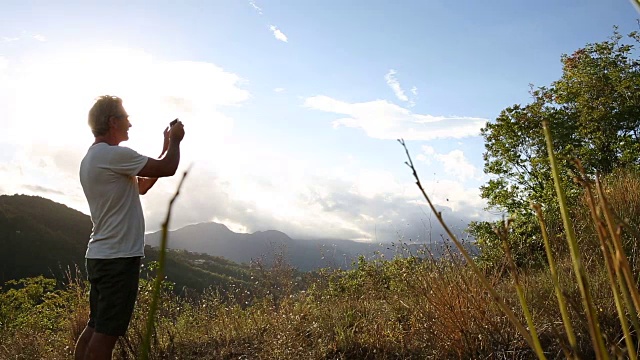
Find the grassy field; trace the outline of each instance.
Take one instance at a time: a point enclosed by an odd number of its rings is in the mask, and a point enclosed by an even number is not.
[[[391,259],[360,260],[352,271],[328,270],[301,276],[282,262],[270,269],[254,266],[250,286],[225,289],[212,288],[202,293],[176,295],[169,283],[164,283],[158,310],[158,320],[149,355],[150,359],[526,359],[539,357],[480,281],[478,276],[457,252],[451,251],[450,255],[436,260],[425,253]],[[88,314],[87,284],[71,275],[62,289],[52,279],[31,278],[4,285],[0,293],[0,359],[69,359]],[[575,349],[571,349],[571,342],[561,313],[549,268],[544,266],[517,270],[518,279],[545,358],[595,358],[598,350],[590,333],[589,317],[585,315],[584,298],[577,284],[573,263],[565,245],[553,247],[561,293],[566,301],[567,315],[575,335]],[[612,280],[607,269],[588,202],[587,197],[571,214],[599,327],[608,358],[633,358],[628,345],[637,346],[638,340],[632,324],[638,319],[633,305],[620,301],[626,322],[620,318],[613,292]],[[611,208],[631,225],[621,236],[633,276],[636,293],[638,274],[637,237],[631,231],[640,218],[640,176],[622,172],[604,184],[603,192],[609,200]],[[117,343],[115,359],[135,359],[140,352],[152,291],[152,281],[143,277],[136,311],[127,337]],[[506,261],[504,266],[493,270],[484,269],[483,274],[504,303],[523,325],[527,320],[514,286],[514,278]],[[552,236],[551,242],[564,242],[563,236]]]

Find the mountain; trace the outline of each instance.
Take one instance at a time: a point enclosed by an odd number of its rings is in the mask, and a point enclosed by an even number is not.
[[[278,253],[286,262],[300,271],[308,271],[326,267],[349,268],[360,254],[370,258],[378,252],[387,258],[409,251],[414,254],[426,250],[438,257],[444,250],[441,243],[427,247],[417,244],[375,244],[344,240],[317,239],[313,240],[296,240],[279,231],[271,230],[245,234],[233,232],[224,225],[211,222],[191,225],[169,232],[169,252],[167,257],[166,272],[167,278],[176,284],[175,289],[186,287],[199,290],[212,285],[226,286],[233,283],[245,284],[250,278],[248,263],[261,258],[263,265],[270,265]],[[38,196],[14,195],[0,195],[0,285],[9,280],[42,275],[63,280],[68,270],[77,268],[84,273],[84,255],[92,226],[89,216],[63,205]],[[146,241],[144,264],[157,260],[160,232],[147,234]]]
[[[191,225],[169,232],[168,247],[174,249],[182,249],[194,252],[220,256],[239,263],[249,263],[254,260],[261,259],[268,265],[272,262],[276,255],[281,254],[290,265],[301,271],[310,271],[325,267],[332,267],[349,268],[352,264],[361,255],[368,257],[376,256],[376,251],[390,259],[401,251],[399,244],[379,244],[359,242],[348,240],[332,240],[326,239],[304,240],[293,239],[281,232],[273,230],[256,232],[251,234],[235,233],[222,224],[211,222]],[[438,257],[444,250],[440,243],[429,246],[422,244],[403,245],[404,249],[415,254],[422,249],[426,249]],[[145,243],[151,246],[160,246],[161,232],[146,234]]]
[[[42,275],[64,280],[68,269],[78,268],[84,276],[84,257],[88,240],[92,229],[90,217],[66,206],[41,197],[21,195],[0,195],[0,286],[9,280]],[[249,268],[219,257],[182,251],[170,251],[167,255],[165,273],[170,281],[174,282],[177,290],[185,287],[200,290],[212,285],[225,287],[231,284],[244,284],[250,279]],[[146,245],[143,265],[158,259],[159,251]]]

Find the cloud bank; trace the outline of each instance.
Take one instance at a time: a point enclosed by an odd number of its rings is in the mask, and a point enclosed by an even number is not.
[[[357,103],[348,103],[322,95],[307,98],[304,103],[306,107],[316,110],[348,116],[339,118],[332,123],[335,128],[344,127],[361,129],[370,137],[380,139],[397,139],[429,141],[429,140],[450,138],[457,139],[479,135],[481,129],[488,120],[483,118],[455,116],[439,116],[416,114],[407,109],[384,100],[379,100]]]

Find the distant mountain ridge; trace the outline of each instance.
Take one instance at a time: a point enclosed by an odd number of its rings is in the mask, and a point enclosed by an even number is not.
[[[42,275],[63,280],[66,276],[65,271],[77,269],[84,273],[85,252],[92,228],[90,217],[66,206],[38,196],[16,195],[0,195],[0,286],[9,280]],[[179,288],[185,287],[200,290],[213,285],[225,286],[249,281],[250,277],[248,268],[219,257],[190,253],[183,251],[172,251],[167,255],[166,272],[167,278]],[[146,245],[143,265],[158,259],[158,250]]]
[[[404,256],[408,250],[415,255],[419,249],[426,250],[438,257],[444,250],[441,242],[428,246],[421,244],[379,244],[358,242],[350,240],[321,239],[305,240],[293,239],[286,234],[276,230],[259,231],[251,234],[235,233],[222,224],[211,222],[185,226],[169,233],[169,248],[185,250],[181,252],[172,251],[168,259],[166,276],[178,286],[201,288],[208,284],[247,280],[247,266],[251,261],[260,259],[267,267],[277,254],[282,254],[286,262],[300,271],[308,271],[328,267],[349,269],[361,254],[368,258],[381,255],[389,259],[401,252]],[[0,195],[0,284],[11,279],[40,275],[62,277],[64,269],[77,267],[84,272],[84,255],[92,227],[89,216],[66,206],[38,196],[16,195]],[[157,259],[160,239],[160,232],[146,234],[145,262]]]
[[[182,249],[198,253],[220,256],[239,263],[249,263],[253,260],[260,259],[269,264],[277,254],[282,254],[287,262],[292,266],[302,271],[310,271],[326,267],[350,268],[360,255],[367,257],[383,255],[387,258],[393,258],[400,250],[400,244],[383,244],[359,242],[350,240],[337,240],[321,239],[303,240],[293,239],[284,233],[276,230],[261,231],[250,234],[233,232],[224,225],[212,222],[189,225],[169,232],[168,247],[174,249]],[[145,235],[145,244],[152,246],[159,246],[161,235],[159,231]],[[421,244],[405,244],[403,248],[414,252],[427,245]],[[442,244],[434,244],[428,249],[437,256],[442,253]]]

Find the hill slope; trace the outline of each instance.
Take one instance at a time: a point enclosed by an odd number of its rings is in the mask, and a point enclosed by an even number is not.
[[[12,279],[41,275],[63,279],[67,269],[77,267],[84,273],[84,257],[88,240],[92,229],[92,224],[89,216],[63,205],[41,197],[21,195],[0,195],[0,284]],[[248,268],[224,259],[203,254],[195,254],[184,251],[173,251],[168,254],[166,269],[167,278],[176,284],[177,289],[187,287],[200,290],[210,285],[225,286],[231,283],[246,282],[249,278]],[[158,250],[146,246],[144,264],[158,259]]]

